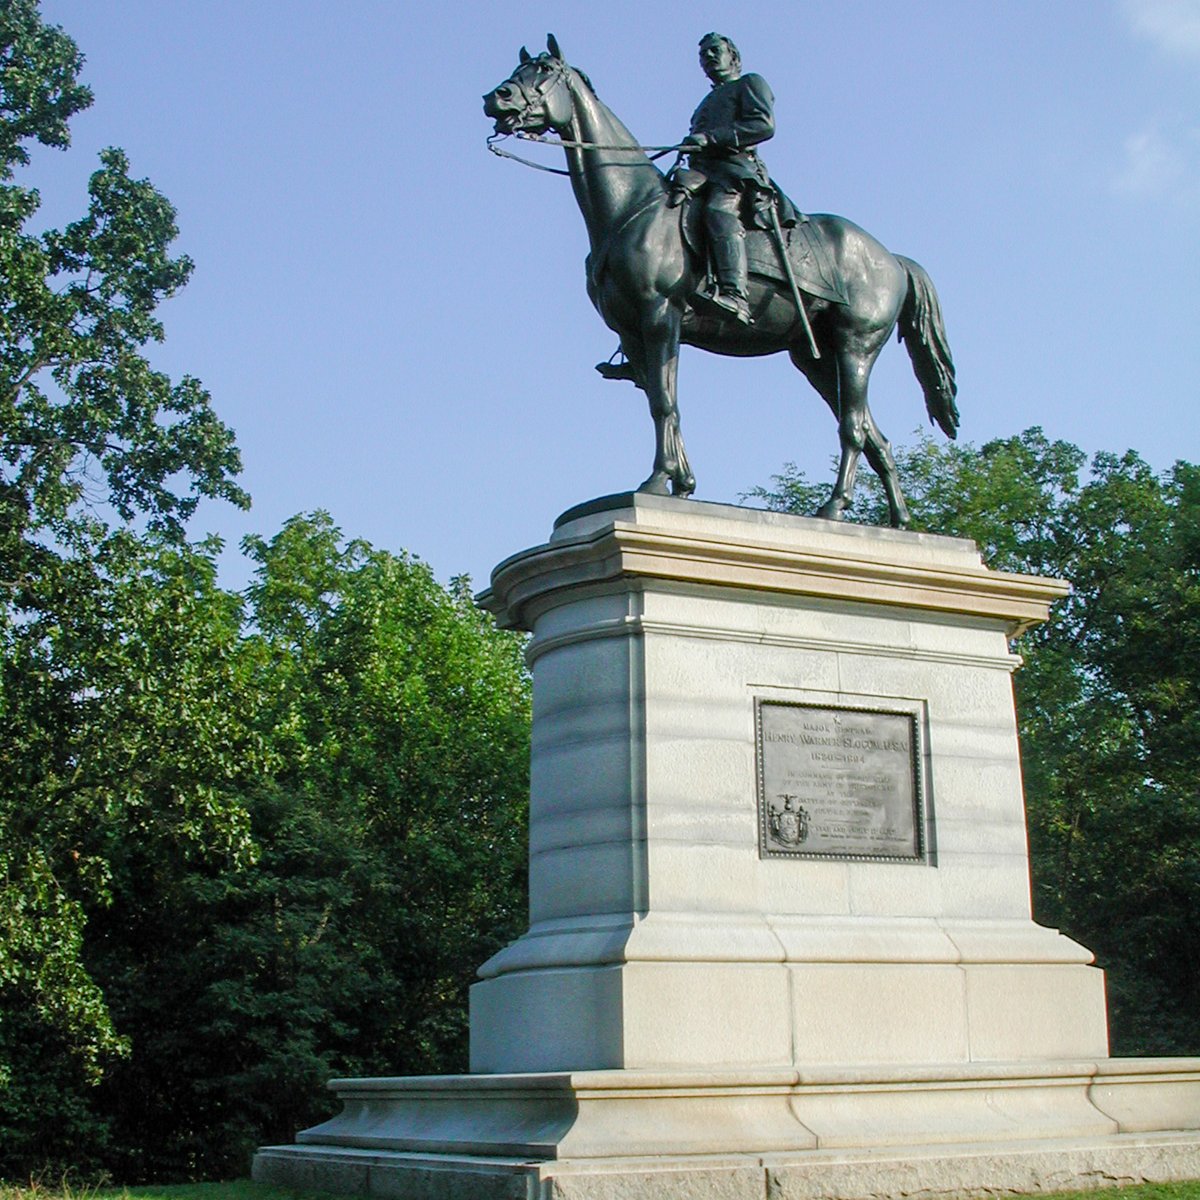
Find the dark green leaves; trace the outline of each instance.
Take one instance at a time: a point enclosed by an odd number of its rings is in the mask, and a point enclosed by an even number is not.
[[[294,518],[273,538],[248,541],[258,569],[249,593],[246,631],[231,653],[236,669],[214,694],[262,745],[267,757],[245,767],[238,797],[250,819],[257,860],[179,858],[147,839],[125,839],[110,906],[93,914],[90,932],[97,972],[119,1028],[131,1034],[132,1056],[113,1065],[96,1101],[114,1143],[106,1162],[121,1178],[237,1173],[255,1144],[286,1139],[327,1114],[326,1078],[342,1074],[465,1070],[466,992],[479,965],[524,925],[529,696],[520,638],[500,631],[473,606],[465,581],[445,590],[420,561],[344,541],[325,514]]]
[[[238,1173],[252,1145],[320,1116],[330,1073],[463,1068],[466,990],[476,967],[523,923],[529,698],[519,642],[474,609],[465,580],[444,590],[420,561],[344,540],[325,515],[293,519],[274,538],[246,544],[259,570],[245,598],[216,586],[213,544],[189,545],[184,527],[204,496],[246,505],[234,440],[195,377],[173,380],[154,365],[161,302],[186,284],[193,264],[173,252],[176,212],[115,148],[103,152],[80,217],[59,229],[37,228],[38,194],[15,181],[32,145],[67,147],[69,117],[91,101],[74,43],[42,22],[34,0],[0,4],[0,1175],[42,1168],[107,1169],[127,1179]]]
[[[0,503],[8,503],[8,527],[27,538],[49,535],[69,545],[93,536],[92,519],[109,505],[123,521],[143,513],[153,527],[177,536],[202,495],[247,504],[247,498],[233,480],[241,465],[231,433],[214,415],[207,392],[190,376],[175,384],[145,358],[145,346],[163,338],[156,307],[186,283],[192,265],[185,257],[171,258],[169,248],[177,233],[173,208],[147,181],[130,178],[124,154],[108,149],[90,182],[88,214],[62,230],[0,238],[0,459]]]

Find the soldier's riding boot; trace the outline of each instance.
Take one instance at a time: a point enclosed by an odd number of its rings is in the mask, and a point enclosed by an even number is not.
[[[743,235],[739,228],[736,234],[716,237],[711,240],[711,250],[717,282],[718,290],[710,296],[711,303],[731,315],[742,324],[751,324],[751,318],[747,292],[748,276],[747,254]]]
[[[741,323],[750,324],[750,315],[747,294],[747,259],[741,219],[742,197],[738,186],[723,184],[710,184],[706,194],[705,227],[716,280],[716,289],[698,294],[698,298],[710,308]]]

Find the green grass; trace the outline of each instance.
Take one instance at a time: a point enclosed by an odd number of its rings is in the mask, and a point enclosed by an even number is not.
[[[26,1186],[0,1183],[0,1200],[302,1200],[313,1200],[313,1194],[259,1184],[247,1179],[226,1182],[136,1186],[119,1188],[75,1185],[64,1183],[52,1185],[36,1182]]]
[[[1200,1200],[1200,1180],[1161,1184],[1147,1184],[1114,1189],[1107,1188],[1056,1193],[1052,1194],[1054,1200],[1098,1200],[1098,1193],[1103,1194],[1119,1189],[1122,1200]],[[1048,1194],[1045,1200],[1052,1200]]]
[[[23,1186],[0,1183],[0,1200],[313,1200],[313,1194],[258,1184],[247,1179],[227,1182],[172,1185],[155,1185],[121,1188],[73,1186],[69,1184],[49,1186],[39,1183]],[[1131,1186],[1119,1189],[1121,1200],[1200,1200],[1200,1180],[1175,1183]],[[1040,1194],[1037,1200],[1100,1200],[1117,1189],[1104,1188],[1095,1190]]]

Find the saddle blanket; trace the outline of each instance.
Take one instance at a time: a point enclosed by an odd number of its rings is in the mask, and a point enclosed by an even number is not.
[[[811,222],[802,218],[797,224],[782,231],[797,284],[801,291],[822,299],[844,304],[849,302],[844,286],[834,267],[831,254]],[[746,231],[745,238],[749,272],[787,285],[787,278],[773,233],[752,229]]]
[[[832,253],[819,232],[819,226],[807,216],[800,216],[795,225],[783,228],[782,232],[797,285],[801,291],[818,298],[842,304],[850,303],[844,284],[836,269]],[[749,272],[787,285],[787,277],[777,249],[774,233],[751,227],[744,230]],[[687,248],[703,262],[706,257],[702,204],[689,199],[681,208],[681,232]]]

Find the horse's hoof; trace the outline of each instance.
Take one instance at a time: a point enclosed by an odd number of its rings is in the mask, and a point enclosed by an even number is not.
[[[670,494],[669,489],[669,477],[665,471],[655,471],[635,490],[640,493],[666,496]]]
[[[821,519],[837,521],[842,519],[843,513],[842,507],[835,502],[831,500],[822,505],[815,515],[817,518]]]
[[[672,494],[675,498],[687,499],[694,493],[696,484],[694,476],[689,474],[685,479],[673,481],[671,486]]]

